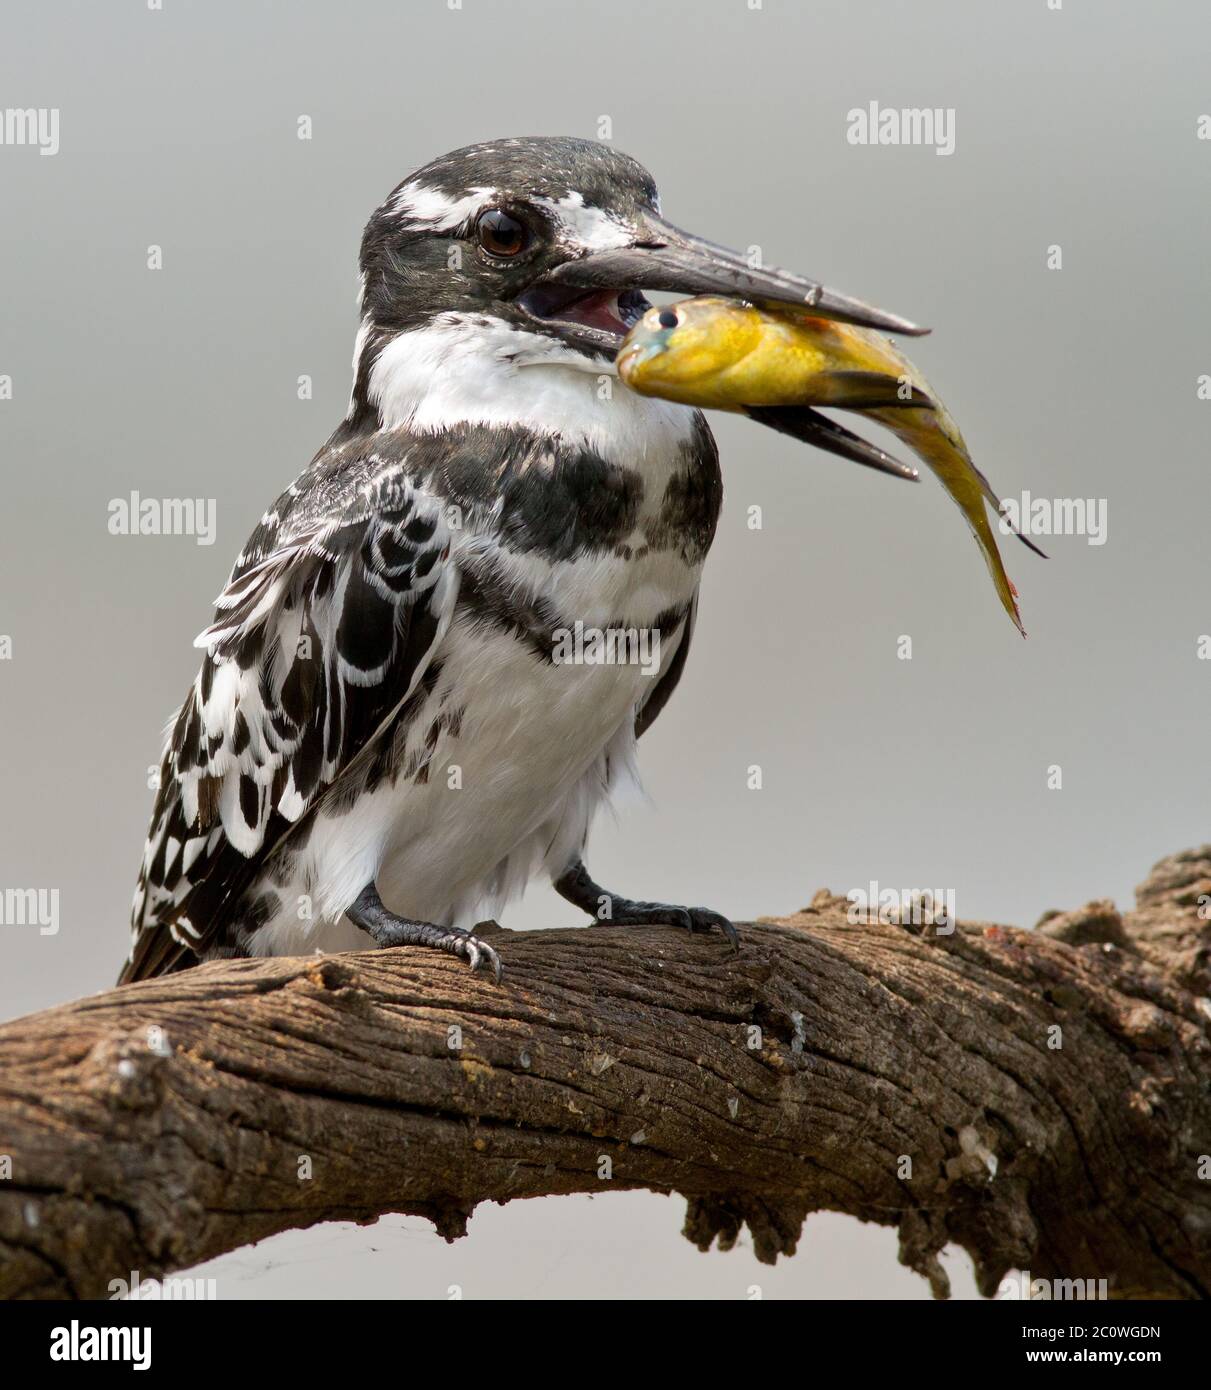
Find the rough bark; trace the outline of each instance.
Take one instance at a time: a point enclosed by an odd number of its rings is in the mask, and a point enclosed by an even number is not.
[[[1211,846],[1161,861],[1125,916],[1107,902],[1045,918],[1035,931],[966,924],[949,936],[892,925],[847,925],[845,901],[823,892],[799,914],[746,927],[742,952],[668,929],[599,928],[499,934],[507,972],[502,986],[450,959],[409,949],[312,958],[218,963],[81,1000],[0,1026],[0,1162],[0,1297],[104,1296],[110,1279],[175,1271],[280,1231],[335,1219],[368,1222],[389,1211],[424,1215],[453,1239],[480,1201],[633,1187],[687,1195],[686,1235],[699,1246],[730,1245],[746,1225],[761,1260],[794,1252],[805,1214],[825,1208],[899,1227],[902,1260],[947,1292],[937,1252],[953,1241],[972,1254],[981,1291],[991,1294],[1011,1267],[1054,1278],[1106,1278],[1117,1296],[1205,1297],[1211,1286],[1211,1114],[1211,932],[1199,913],[1199,894],[1211,894]]]

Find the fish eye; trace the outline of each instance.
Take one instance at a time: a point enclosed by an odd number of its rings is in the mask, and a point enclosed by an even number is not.
[[[676,327],[679,322],[679,315],[674,309],[662,309],[658,315],[658,322],[661,328],[670,329]]]
[[[482,212],[476,224],[476,234],[479,245],[492,256],[505,259],[515,257],[528,246],[530,239],[529,231],[523,222],[498,208],[493,208]]]

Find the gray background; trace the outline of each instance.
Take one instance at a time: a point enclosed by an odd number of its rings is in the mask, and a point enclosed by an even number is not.
[[[126,948],[126,915],[151,798],[145,773],[196,666],[191,642],[247,533],[344,412],[355,323],[355,258],[362,222],[403,173],[450,147],[507,133],[596,134],[598,117],[656,176],[671,220],[934,326],[910,351],[960,421],[977,459],[1002,493],[1107,498],[1109,543],[1052,538],[1046,563],[1003,541],[1031,639],[1023,643],[1001,612],[962,520],[933,478],[902,486],[733,419],[716,419],[728,492],[687,679],[642,751],[649,802],[598,828],[591,861],[600,879],[637,894],[705,902],[739,917],[794,910],[822,885],[952,886],[961,916],[1031,924],[1043,910],[1109,894],[1123,903],[1155,858],[1206,838],[1208,662],[1196,660],[1196,638],[1207,629],[1207,404],[1195,384],[1211,364],[1206,328],[1210,144],[1195,137],[1210,102],[1211,15],[1192,3],[864,3],[520,3],[187,4],[8,3],[0,53],[0,105],[60,107],[61,153],[0,146],[0,372],[13,375],[15,399],[1,403],[0,630],[14,638],[14,660],[0,666],[0,885],[59,888],[61,932],[0,927],[0,1017],[107,987]],[[624,1194],[485,1208],[451,1249],[417,1221],[291,1235],[216,1263],[221,1295],[441,1295],[455,1282],[470,1296],[679,1295],[924,1296],[924,1284],[894,1265],[894,1236],[838,1217],[813,1217],[798,1258],[765,1271],[746,1250],[703,1258],[677,1237],[681,1202]],[[869,103],[956,108],[956,153],[847,145],[845,112]],[[130,492],[218,498],[218,541],[108,535],[107,502]],[[512,910],[506,926],[567,924],[576,915],[545,891]],[[145,269],[148,244],[164,247],[164,270]],[[1045,270],[1049,244],[1063,245],[1063,271]],[[897,660],[897,635],[912,634],[914,660]],[[764,507],[764,531],[745,528],[752,503]],[[314,377],[314,400],[295,399],[302,373]],[[764,790],[745,787],[751,763],[764,767]],[[295,138],[302,113],[315,122],[310,143]],[[1052,763],[1063,766],[1063,790],[1045,786]]]

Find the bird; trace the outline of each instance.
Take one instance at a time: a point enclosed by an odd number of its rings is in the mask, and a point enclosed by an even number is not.
[[[733,922],[711,909],[627,897],[601,887],[584,864],[594,814],[636,776],[636,743],[665,709],[684,672],[723,491],[717,447],[698,409],[633,393],[618,380],[613,361],[624,335],[650,306],[644,291],[738,295],[811,306],[816,315],[901,333],[922,332],[911,322],[683,232],[663,218],[655,182],[642,165],[605,142],[542,136],[486,141],[445,154],[406,176],[368,219],[360,247],[360,308],[349,410],[311,462],[265,513],[236,559],[209,626],[195,639],[201,666],[167,733],[132,913],[131,947],[118,983],[173,973],[207,960],[405,946],[440,950],[501,979],[501,956],[479,931],[538,874],[596,924],[665,924],[739,941]],[[810,411],[781,414],[773,426],[880,468],[887,457]],[[634,660],[633,644],[584,645],[581,659],[565,659],[568,634],[646,634],[648,660]]]

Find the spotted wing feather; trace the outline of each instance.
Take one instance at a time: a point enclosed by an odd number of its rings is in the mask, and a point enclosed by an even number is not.
[[[450,617],[458,575],[448,560],[449,536],[438,502],[396,471],[354,475],[351,488],[336,489],[323,514],[297,516],[283,526],[271,512],[216,603],[215,620],[195,641],[205,654],[197,677],[171,729],[134,905],[132,952],[121,981],[168,972],[223,949],[222,926],[260,864],[360,755],[365,755],[422,675]]]

